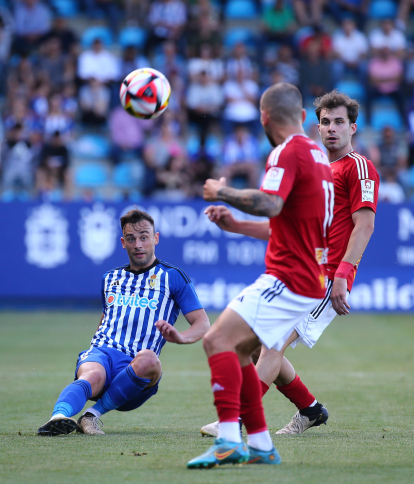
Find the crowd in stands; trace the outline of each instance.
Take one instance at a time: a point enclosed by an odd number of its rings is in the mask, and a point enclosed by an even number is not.
[[[272,83],[284,81],[297,85],[303,96],[308,115],[305,126],[308,135],[321,145],[312,104],[314,98],[335,88],[360,101],[359,131],[354,140],[353,148],[373,161],[381,175],[380,199],[397,203],[414,198],[414,7],[414,0],[150,0],[0,0],[0,200],[137,200],[141,197],[179,200],[201,196],[205,178],[225,176],[230,184],[238,188],[258,187],[271,148],[260,126],[259,100],[262,93]],[[153,120],[139,120],[126,113],[119,104],[119,85],[128,73],[140,67],[152,67],[166,74],[173,89],[167,112]]]

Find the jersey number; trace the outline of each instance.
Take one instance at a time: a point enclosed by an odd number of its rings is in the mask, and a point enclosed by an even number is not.
[[[322,184],[325,194],[325,216],[323,226],[324,234],[325,238],[327,227],[330,227],[333,219],[334,199],[334,184],[325,180],[322,180]]]

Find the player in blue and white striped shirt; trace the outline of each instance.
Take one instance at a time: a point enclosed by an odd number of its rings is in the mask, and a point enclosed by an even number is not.
[[[129,256],[129,264],[105,273],[102,280],[102,295],[103,311],[100,323],[88,350],[80,353],[77,363],[74,381],[63,390],[55,405],[52,418],[38,430],[38,435],[51,436],[70,433],[75,430],[89,434],[104,434],[99,425],[101,416],[111,410],[128,411],[136,409],[157,392],[162,373],[159,355],[166,341],[179,344],[189,344],[200,340],[209,328],[209,320],[199,301],[189,277],[181,270],[172,265],[156,259],[155,248],[159,240],[159,233],[155,233],[153,218],[140,210],[131,210],[120,219],[123,235],[121,241]],[[180,334],[173,326],[181,309],[190,325],[189,329]],[[97,401],[95,405],[87,409],[77,422],[72,417],[81,411],[88,399]]]

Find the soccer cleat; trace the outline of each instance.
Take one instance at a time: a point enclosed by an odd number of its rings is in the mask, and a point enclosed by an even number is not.
[[[273,449],[269,451],[262,451],[258,449],[248,446],[249,458],[246,464],[266,464],[275,465],[281,463],[281,459],[276,449],[273,446]]]
[[[103,435],[106,433],[100,428],[100,424],[102,426],[104,425],[100,419],[90,412],[87,412],[78,419],[77,423],[78,427],[77,428],[77,432],[92,435]]]
[[[65,435],[70,433],[77,429],[77,423],[75,419],[68,417],[60,416],[55,417],[51,419],[38,429],[37,435],[42,436],[50,436]]]
[[[206,425],[202,427],[200,431],[203,437],[205,436],[218,438],[219,424],[219,420],[214,422]],[[242,421],[239,417],[240,433],[242,436]]]
[[[203,454],[193,459],[187,463],[187,468],[192,469],[204,469],[227,464],[242,464],[247,462],[249,458],[249,452],[244,442],[239,442],[241,443],[227,441],[222,438],[215,440],[215,444],[211,447]]]
[[[321,410],[318,414],[309,416],[302,415],[299,411],[294,415],[290,423],[283,428],[276,432],[277,435],[287,434],[296,435],[300,435],[306,430],[312,427],[318,427],[322,424],[326,424],[329,416],[327,409],[323,406],[321,406]]]

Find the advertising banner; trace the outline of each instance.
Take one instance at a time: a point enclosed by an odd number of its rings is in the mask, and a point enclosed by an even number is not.
[[[133,206],[127,204],[85,203],[52,204],[46,203],[0,203],[1,231],[1,248],[0,257],[2,272],[0,283],[0,307],[20,307],[27,305],[63,307],[70,303],[71,307],[83,307],[89,304],[99,304],[102,275],[109,270],[127,263],[127,255],[120,242],[121,232],[119,218]],[[160,233],[160,242],[156,249],[157,257],[183,269],[193,281],[197,292],[206,309],[220,310],[247,285],[251,283],[263,272],[266,242],[222,231],[203,214],[208,204],[202,201],[167,203],[148,200],[140,203],[137,207],[151,214]],[[368,248],[362,259],[350,301],[353,311],[414,311],[414,205],[396,205],[381,204],[378,208],[375,231]],[[253,218],[238,211],[234,210],[236,218]]]

